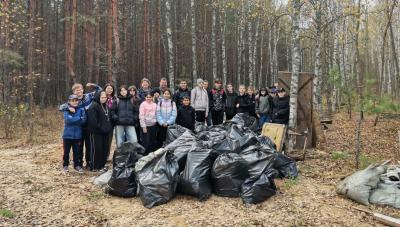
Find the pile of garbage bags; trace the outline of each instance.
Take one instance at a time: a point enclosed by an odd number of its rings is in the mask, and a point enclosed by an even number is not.
[[[259,129],[256,119],[245,114],[237,114],[233,119],[220,125],[208,127],[200,124],[196,125],[194,132],[177,125],[169,126],[167,134],[167,140],[164,147],[141,158],[144,151],[140,145],[136,144],[128,146],[124,144],[114,155],[113,172],[106,189],[110,194],[123,197],[139,196],[144,206],[148,208],[166,203],[172,199],[178,193],[193,196],[202,201],[206,200],[212,194],[228,197],[240,197],[245,204],[257,204],[276,194],[275,178],[282,178],[297,177],[298,173],[295,161],[285,155],[276,152],[275,145],[272,140],[257,133]]]
[[[396,208],[400,208],[400,165],[388,165],[385,163],[381,165],[373,164],[362,170],[356,172],[346,178],[338,184],[336,189],[337,193],[365,205],[374,204],[391,206]]]

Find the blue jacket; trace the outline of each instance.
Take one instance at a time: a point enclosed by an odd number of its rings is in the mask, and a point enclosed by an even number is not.
[[[170,125],[175,124],[176,119],[177,115],[177,108],[175,102],[171,101],[173,100],[168,100],[160,99],[159,103],[157,105],[156,115],[157,121],[160,125],[166,124]]]
[[[64,113],[64,124],[63,139],[82,139],[83,137],[83,132],[82,125],[85,124],[87,119],[85,111],[83,107],[77,107],[75,113],[70,112],[69,110],[65,110]]]

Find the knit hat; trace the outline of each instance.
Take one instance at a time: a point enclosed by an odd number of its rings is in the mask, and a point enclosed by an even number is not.
[[[197,84],[199,84],[204,82],[203,79],[199,78],[198,80],[197,78]]]

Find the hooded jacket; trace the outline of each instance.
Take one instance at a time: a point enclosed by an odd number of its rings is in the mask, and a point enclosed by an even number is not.
[[[112,120],[115,125],[134,126],[138,124],[139,122],[139,109],[137,103],[133,100],[132,96],[129,95],[125,97],[119,96],[117,101],[113,103],[113,105],[111,109],[111,112]]]
[[[63,139],[82,139],[83,137],[83,131],[82,127],[86,122],[87,119],[85,111],[83,107],[79,107],[75,108],[75,113],[70,112],[68,109],[64,111],[64,124]]]
[[[140,104],[139,113],[140,125],[142,128],[147,127],[153,126],[155,125],[157,121],[156,116],[157,104],[153,102],[149,103],[146,101],[145,101]]]
[[[232,115],[236,114],[236,100],[238,96],[237,92],[229,93],[230,92],[226,93],[227,98],[226,96],[225,112],[230,115]]]
[[[198,87],[193,88],[191,92],[191,106],[197,111],[206,111],[207,114],[209,111],[209,96],[207,90],[204,89],[197,86]]]
[[[225,107],[226,97],[226,93],[223,88],[217,89],[213,88],[209,93],[210,105],[210,110],[215,111],[224,111]]]
[[[277,123],[283,124],[287,124],[289,120],[289,102],[290,98],[289,96],[285,96],[281,98],[277,96],[273,100],[273,101],[272,122]]]
[[[88,110],[88,128],[90,133],[99,134],[107,134],[111,132],[112,130],[112,125],[110,117],[110,110],[106,103],[102,104],[100,102],[100,96],[101,92],[100,91],[95,94],[93,102]]]

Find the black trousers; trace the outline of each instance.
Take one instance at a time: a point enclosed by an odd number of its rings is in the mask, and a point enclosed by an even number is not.
[[[157,139],[157,133],[158,125],[153,125],[155,126],[148,126],[147,129],[147,133],[144,133],[142,127],[141,134],[141,138],[143,145],[143,146],[146,150],[146,155],[151,152],[155,151],[158,144]]]
[[[157,149],[161,147],[162,147],[162,146],[166,139],[167,131],[168,127],[164,127],[160,125],[158,127],[157,135],[158,145]]]
[[[90,150],[89,154],[90,162],[90,170],[99,170],[104,168],[107,161],[107,156],[109,153],[109,145],[108,147],[109,139],[109,134],[99,134],[91,133],[89,137],[90,145]]]
[[[222,110],[220,111],[212,111],[212,124],[214,125],[218,125],[223,123],[224,112]]]
[[[81,139],[63,139],[63,166],[68,166],[69,164],[69,156],[71,148],[72,148],[73,154],[74,167],[82,167],[82,163],[80,153],[82,152],[80,152],[82,141]]]
[[[195,115],[196,119],[197,122],[201,122],[204,123],[206,119],[205,115],[205,111],[195,111]]]

